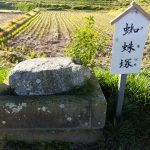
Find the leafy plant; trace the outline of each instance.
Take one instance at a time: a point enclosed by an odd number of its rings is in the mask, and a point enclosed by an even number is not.
[[[95,66],[96,62],[96,58],[100,52],[104,50],[107,42],[107,38],[106,34],[102,31],[97,32],[97,31],[94,30],[94,22],[95,24],[94,17],[92,16],[88,17],[85,17],[85,22],[84,26],[80,29],[76,30],[75,34],[72,37],[72,43],[69,45],[67,47],[65,51],[66,55],[73,58],[77,59],[85,66],[91,67]]]

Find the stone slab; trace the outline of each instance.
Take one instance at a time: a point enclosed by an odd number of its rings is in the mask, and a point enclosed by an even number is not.
[[[95,90],[92,94],[87,92],[85,95],[75,95],[71,94],[71,95],[67,94],[48,96],[0,96],[0,137],[7,137],[11,139],[23,140],[27,141],[44,140],[55,140],[75,142],[81,142],[86,143],[93,142],[97,140],[101,137],[102,130],[105,124],[106,112],[106,108],[107,106],[105,98],[99,85],[94,81],[95,88],[91,87]]]
[[[5,129],[0,129],[1,137],[5,137],[6,139],[13,140],[24,141],[29,142],[46,141],[61,141],[65,142],[82,143],[93,143],[97,141],[101,138],[103,138],[102,131],[102,129],[89,130],[81,129],[83,130],[71,129],[73,130],[69,129],[64,130],[62,129],[43,129],[39,128],[41,129],[11,129],[3,130]]]

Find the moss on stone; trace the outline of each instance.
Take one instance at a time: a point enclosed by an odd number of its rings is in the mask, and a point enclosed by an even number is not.
[[[98,88],[99,86],[97,81],[95,80],[98,80],[94,77],[93,77],[86,82],[85,83],[84,85],[80,87],[76,87],[67,93],[69,95],[76,95],[91,96],[97,96],[98,94]]]

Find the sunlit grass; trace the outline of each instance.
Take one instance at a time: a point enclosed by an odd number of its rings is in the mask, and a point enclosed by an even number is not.
[[[150,71],[147,69],[144,70],[140,72],[142,73],[136,74],[132,74],[128,75],[126,83],[126,95],[130,97],[132,99],[143,104],[144,105],[150,105]],[[109,95],[116,95],[117,90],[118,86],[118,75],[110,75],[109,71],[105,70],[97,69],[96,68],[95,73],[99,80],[100,84],[104,90],[106,96]]]
[[[5,67],[0,67],[0,84],[3,83],[4,80],[6,79],[10,69]]]

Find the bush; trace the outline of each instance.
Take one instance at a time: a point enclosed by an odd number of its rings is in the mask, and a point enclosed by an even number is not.
[[[75,10],[103,10],[105,8],[102,6],[96,6],[82,5],[78,5],[76,6],[72,6],[72,9]]]
[[[46,8],[48,10],[60,10],[71,9],[71,6],[67,5],[59,4],[60,5],[54,4],[42,4],[42,3],[39,5],[38,6],[42,8]]]
[[[93,8],[94,7],[87,5],[83,5],[85,6],[73,6],[72,9],[77,10],[92,10]]]
[[[17,9],[23,11],[29,11],[36,8],[36,4],[34,3],[21,2],[17,2],[19,3],[14,4],[15,9]]]
[[[90,67],[94,67],[96,64],[96,58],[100,52],[104,50],[107,42],[107,38],[106,34],[102,31],[98,32],[94,30],[94,22],[95,24],[94,17],[92,16],[85,18],[85,23],[83,27],[83,28],[76,30],[75,34],[72,37],[72,43],[69,45],[67,47],[65,51],[66,55],[69,57],[71,57],[80,61],[82,65]]]

